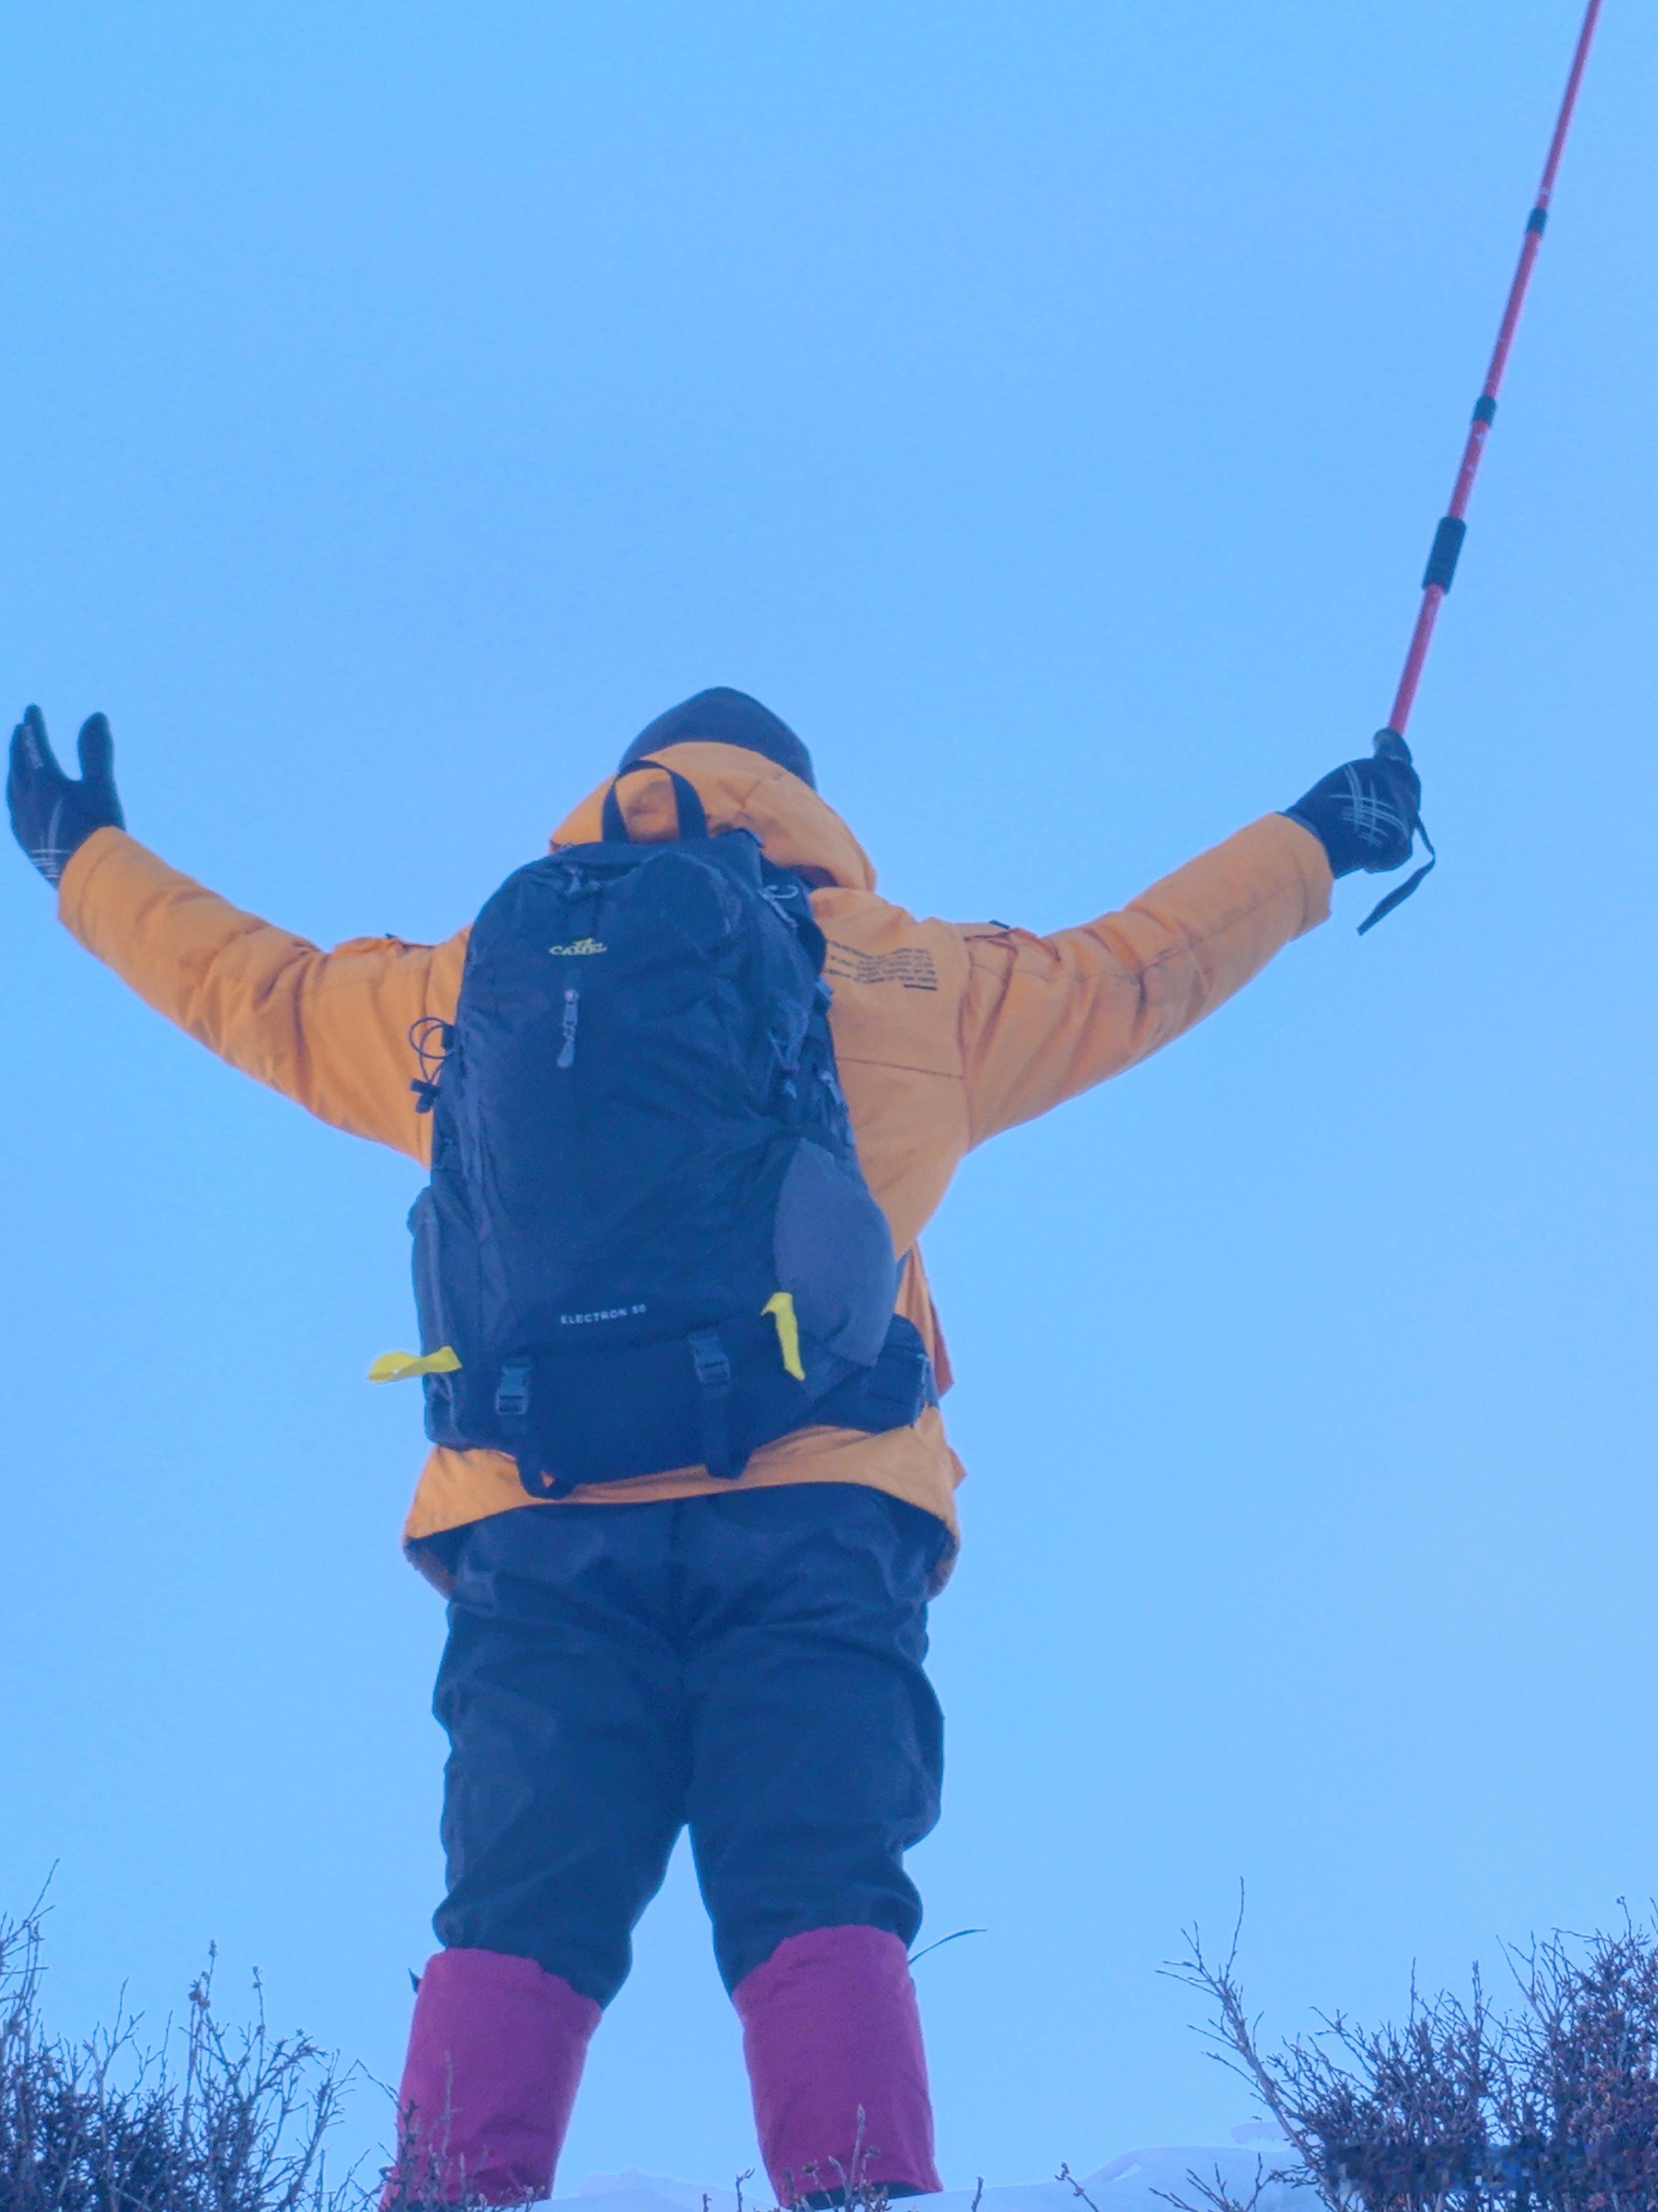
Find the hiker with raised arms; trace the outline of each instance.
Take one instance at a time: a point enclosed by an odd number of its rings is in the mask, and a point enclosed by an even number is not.
[[[807,747],[757,701],[720,688],[671,709],[463,932],[437,947],[362,938],[326,953],[193,883],[125,833],[105,718],[82,728],[78,780],[58,768],[34,707],[13,734],[8,794],[13,828],[80,942],[209,1048],[338,1127],[405,1152],[432,1171],[412,1215],[420,1347],[376,1362],[376,1378],[421,1377],[432,1445],[404,1532],[408,1553],[451,1603],[435,1708],[450,1741],[443,1821],[448,1886],[414,2010],[391,2194],[400,2202],[549,2195],[589,2039],[629,1969],[631,1934],[688,1825],[720,1969],[741,2019],[761,2148],[782,2204],[833,2203],[852,2178],[897,2197],[938,2190],[921,2033],[907,1960],[921,1909],[902,1861],[938,1815],[942,1720],[924,1668],[927,1610],[957,1553],[956,1461],[938,1405],[950,1375],[917,1241],[969,1150],[1143,1060],[1216,1008],[1328,911],[1333,876],[1397,869],[1410,856],[1420,789],[1403,745],[1346,765],[1104,918],[1052,934],[918,920],[884,897],[855,836],[819,794]]]

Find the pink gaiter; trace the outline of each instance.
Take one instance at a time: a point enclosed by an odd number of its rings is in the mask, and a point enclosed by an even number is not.
[[[470,2193],[493,2205],[549,2197],[592,2034],[602,2014],[600,2007],[527,1958],[457,1948],[433,1958],[421,1979],[399,2098],[398,2164],[387,2179],[384,2207],[458,2202]]]
[[[732,1995],[743,2027],[760,2148],[780,2203],[790,2207],[806,2196],[843,2187],[850,2178],[907,2192],[934,2192],[943,2188],[933,2161],[932,2112],[919,2014],[904,1944],[891,1933],[860,1925],[817,1929],[784,1941],[769,1960],[740,1983]],[[853,2177],[860,2109],[864,2116],[859,2172]]]

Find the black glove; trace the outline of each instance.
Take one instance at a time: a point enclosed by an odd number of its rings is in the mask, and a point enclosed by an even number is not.
[[[1388,872],[1404,866],[1412,856],[1413,838],[1420,828],[1420,782],[1404,739],[1390,731],[1379,733],[1375,757],[1348,762],[1321,781],[1284,812],[1320,838],[1336,878],[1355,872]]]
[[[58,884],[72,854],[97,829],[125,826],[112,775],[112,740],[106,717],[95,713],[82,725],[76,744],[82,775],[78,781],[65,775],[53,754],[39,708],[31,704],[12,734],[6,797],[14,835],[30,860],[49,883]]]

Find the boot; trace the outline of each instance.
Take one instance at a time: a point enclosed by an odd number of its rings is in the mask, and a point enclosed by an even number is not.
[[[933,2161],[932,2113],[919,2014],[904,1944],[891,1933],[861,1925],[817,1929],[789,1939],[736,1987],[732,1998],[741,2020],[760,2148],[780,2204],[789,2207],[836,2196],[847,2187],[884,2186],[893,2196],[935,2192],[943,2188]]]
[[[398,2101],[398,2155],[382,2197],[383,2212],[434,2203],[455,2203],[470,2193],[488,2203],[506,2205],[549,2197],[592,2034],[601,2015],[600,2007],[527,1958],[458,1948],[437,1954],[421,1978]]]

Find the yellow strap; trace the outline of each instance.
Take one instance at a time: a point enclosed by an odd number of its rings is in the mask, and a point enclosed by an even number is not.
[[[405,1352],[391,1352],[378,1358],[368,1370],[367,1380],[374,1383],[386,1383],[431,1374],[450,1373],[459,1370],[463,1364],[452,1347],[446,1346],[424,1357]]]
[[[779,1291],[762,1310],[774,1319],[784,1367],[792,1376],[804,1382],[806,1375],[801,1360],[799,1328],[792,1293]]]

